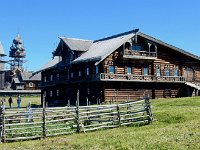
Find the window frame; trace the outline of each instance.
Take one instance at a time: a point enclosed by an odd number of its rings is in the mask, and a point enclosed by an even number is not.
[[[34,83],[33,82],[29,82],[29,87],[34,87]]]
[[[111,65],[113,66],[109,66],[109,73],[111,74],[115,74],[115,66]]]
[[[144,66],[143,71],[144,71],[143,75],[148,76],[149,74],[149,70],[148,66]]]
[[[127,74],[132,74],[132,67],[131,66],[127,66]]]
[[[86,69],[86,76],[89,76],[90,74],[90,68],[88,66]]]

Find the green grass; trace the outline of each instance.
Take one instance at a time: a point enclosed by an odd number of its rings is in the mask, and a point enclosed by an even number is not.
[[[103,149],[105,150],[109,149],[114,150],[127,150],[131,149],[142,150],[153,150],[157,149],[160,150],[178,149],[176,150],[195,149],[200,149],[200,97],[195,97],[191,98],[167,99],[152,100],[153,110],[153,114],[155,119],[153,123],[149,125],[143,126],[136,126],[122,127],[113,129],[101,130],[93,132],[69,135],[43,139],[44,140],[37,140],[17,142],[0,144],[0,149],[5,150],[21,150],[30,149],[39,150],[46,149],[44,150],[72,149],[99,150]]]
[[[32,96],[30,97],[21,97],[21,107],[27,107],[29,103],[30,102],[32,103],[30,104],[34,107],[37,107],[41,105],[41,100],[40,96]],[[12,97],[13,103],[12,102],[12,107],[15,107],[16,109],[17,105],[17,97],[15,96],[16,97]],[[5,98],[6,102],[5,104],[7,109],[9,106],[9,105],[8,101],[9,97],[0,97],[1,99],[4,98]]]

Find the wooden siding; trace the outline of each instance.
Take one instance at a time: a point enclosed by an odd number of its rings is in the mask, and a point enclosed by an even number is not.
[[[108,102],[112,101],[117,102],[127,101],[140,99],[144,98],[146,96],[152,97],[151,95],[152,91],[151,90],[141,89],[105,89],[105,101]]]
[[[112,53],[98,65],[99,69],[98,73],[96,75],[95,62],[84,62],[77,64],[70,65],[72,55],[67,53],[61,55],[69,55],[67,56],[62,56],[67,65],[62,68],[55,68],[42,72],[42,78],[44,85],[41,89],[49,95],[51,90],[53,96],[48,96],[47,99],[52,100],[62,100],[66,104],[69,99],[74,104],[76,100],[77,89],[80,93],[80,103],[86,103],[87,98],[92,103],[96,103],[106,101],[127,101],[127,99],[133,100],[142,98],[148,96],[151,98],[160,98],[175,97],[188,96],[194,94],[194,87],[189,87],[184,83],[187,81],[200,83],[200,61],[194,59],[186,55],[161,45],[152,42],[142,38],[143,37],[138,37],[138,44],[142,44],[147,51],[150,43],[156,47],[156,55],[153,59],[145,58],[145,55],[140,58],[128,57],[124,57],[124,45],[121,46]],[[127,68],[132,67],[131,75],[127,75]],[[114,66],[114,73],[110,73],[109,67]],[[144,75],[144,68],[148,68],[148,75]],[[157,67],[160,66],[160,75],[157,74]],[[60,95],[56,97],[56,90],[60,90]],[[86,68],[89,68],[89,75],[86,74]],[[178,68],[178,74],[175,74],[175,68]],[[51,75],[53,75],[53,80],[51,80]],[[46,79],[46,84],[44,81],[44,76]],[[71,76],[71,72],[73,72],[73,77]],[[59,79],[57,78],[57,74],[59,74]],[[66,46],[62,48],[68,49]],[[166,72],[169,68],[169,73]]]

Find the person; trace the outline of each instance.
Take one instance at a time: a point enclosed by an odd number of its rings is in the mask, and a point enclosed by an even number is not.
[[[21,101],[21,97],[19,95],[17,99],[18,108],[20,108]]]
[[[5,108],[5,99],[4,97],[1,101],[1,106],[4,110]]]
[[[10,108],[11,108],[11,106],[13,102],[11,96],[8,100]]]

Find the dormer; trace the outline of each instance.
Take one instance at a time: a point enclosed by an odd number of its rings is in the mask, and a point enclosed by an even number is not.
[[[91,45],[92,45],[93,41],[87,40],[78,39],[70,38],[60,37],[60,42],[58,46],[54,52],[53,53],[54,56],[59,56],[61,57],[61,61],[63,61],[67,63],[68,64],[70,63],[77,58],[82,54],[88,50]]]
[[[153,60],[157,58],[157,45],[154,43],[150,41],[146,40],[142,40],[135,35],[133,38],[125,42],[123,46],[124,47],[123,56],[124,58],[137,59],[148,59]]]

